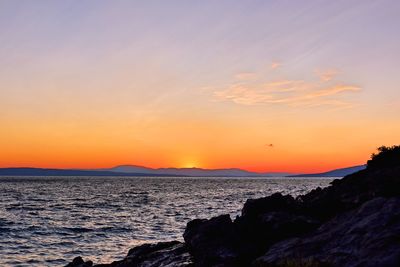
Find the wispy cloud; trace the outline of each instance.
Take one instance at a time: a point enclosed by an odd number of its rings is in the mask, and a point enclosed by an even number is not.
[[[281,67],[282,64],[279,62],[272,62],[270,66],[271,70],[272,68],[273,70],[278,68]]]
[[[256,79],[257,76],[256,73],[252,72],[242,72],[235,75],[235,77],[236,80],[252,80]]]
[[[254,83],[243,81],[233,83],[224,88],[214,88],[213,93],[214,98],[221,101],[231,101],[235,103],[245,105],[268,104],[278,104],[292,106],[307,106],[311,107],[322,106],[330,106],[344,108],[348,108],[353,106],[353,104],[344,100],[344,95],[353,92],[361,91],[361,87],[349,84],[336,82],[332,81],[337,72],[323,73],[321,80],[317,81],[291,80],[278,80]]]
[[[325,70],[323,71],[319,70],[315,71],[316,75],[320,78],[320,80],[325,82],[330,81],[336,77],[339,73],[337,70],[333,69],[329,70]]]

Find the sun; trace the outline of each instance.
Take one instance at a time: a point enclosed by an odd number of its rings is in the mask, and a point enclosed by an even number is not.
[[[181,168],[198,168],[199,166],[198,162],[194,160],[184,160],[183,162],[182,160]]]

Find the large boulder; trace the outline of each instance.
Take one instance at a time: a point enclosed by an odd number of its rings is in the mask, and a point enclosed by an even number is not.
[[[248,199],[245,203],[242,210],[242,217],[254,218],[271,211],[283,211],[292,212],[296,210],[298,205],[294,198],[289,195],[283,195],[280,193],[275,193],[269,196],[263,198],[255,199]]]
[[[300,263],[305,262],[313,263],[313,266],[354,267],[358,266],[369,267],[393,267],[400,266],[400,197],[393,198],[376,198],[364,204],[359,208],[340,215],[324,224],[317,230],[301,238],[295,238],[283,241],[272,246],[265,255],[254,261],[253,266],[259,266],[268,267],[288,266],[297,262],[300,264],[291,266],[301,266]]]
[[[319,221],[312,218],[295,212],[297,207],[295,199],[290,196],[284,196],[279,193],[260,199],[246,201],[241,215],[233,223],[229,215],[224,215],[207,220],[196,219],[188,223],[184,234],[184,238],[189,250],[198,266],[245,266],[250,264],[251,260],[265,253],[269,246],[283,239],[307,233],[315,229],[320,225]]]
[[[170,242],[162,242],[155,244],[146,244],[130,249],[126,258],[116,264],[112,265],[112,267],[176,267],[191,266],[192,264],[191,258],[187,250],[185,245],[177,241]]]
[[[299,203],[290,195],[284,195],[276,193],[272,195],[264,198],[247,200],[242,210],[242,216],[236,218],[235,223],[236,236],[240,239],[237,250],[240,252],[242,263],[249,263],[252,259],[265,253],[269,246],[286,238],[297,236],[311,231],[315,229],[320,225],[319,221],[309,216],[299,213]]]
[[[81,258],[83,257],[78,256],[73,259],[72,262],[68,263],[65,267],[91,267],[93,266],[93,262],[91,261],[86,261],[86,262]]]
[[[238,255],[236,249],[236,236],[233,223],[229,215],[222,215],[208,220],[204,219],[203,220],[197,219],[189,222],[183,235],[185,242],[188,247],[190,252],[193,256],[197,266],[233,266],[237,265]]]

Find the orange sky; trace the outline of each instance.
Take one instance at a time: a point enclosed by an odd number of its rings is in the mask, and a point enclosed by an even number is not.
[[[201,117],[190,119],[183,115],[176,115],[180,119],[166,121],[162,118],[154,118],[151,123],[131,121],[127,122],[107,119],[97,121],[85,118],[67,122],[56,119],[47,121],[39,118],[33,119],[27,123],[25,115],[21,119],[26,123],[18,125],[9,122],[6,132],[2,132],[1,144],[2,150],[1,167],[22,166],[76,168],[86,168],[109,167],[120,164],[133,164],[154,167],[188,167],[221,168],[236,167],[256,171],[277,171],[308,172],[321,171],[364,163],[379,143],[392,144],[386,140],[394,141],[397,137],[395,131],[382,134],[378,123],[367,132],[363,130],[369,127],[369,121],[355,123],[341,121],[335,123],[332,119],[322,125],[318,118],[316,124],[305,128],[302,121],[296,121],[297,114],[289,114],[288,118],[264,119],[262,128],[258,117],[252,121],[248,120],[240,125],[244,130],[238,130],[237,120],[216,119],[202,121]],[[337,115],[335,110],[331,119]],[[288,119],[294,120],[287,124]]]
[[[112,2],[94,1],[86,8],[76,2],[66,3],[55,1],[17,5],[11,1],[0,6],[0,167],[14,167],[101,168],[124,164],[161,167],[239,168],[255,171],[318,172],[365,163],[378,146],[398,144],[400,133],[400,98],[398,69],[400,40],[395,25],[400,24],[396,8],[367,1],[360,3],[333,2],[327,7],[321,3],[285,3],[231,4],[205,1],[201,4],[181,6],[173,1],[157,5],[121,1]]]

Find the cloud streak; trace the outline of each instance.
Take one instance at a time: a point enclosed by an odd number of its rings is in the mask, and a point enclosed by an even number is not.
[[[257,76],[256,73],[250,72],[242,72],[235,75],[235,77],[236,80],[252,80],[256,79]]]
[[[326,82],[331,81],[333,79],[337,76],[339,72],[336,70],[332,69],[332,70],[321,71],[319,70],[314,73],[319,77],[321,81]]]
[[[352,107],[353,104],[342,99],[347,94],[360,91],[360,87],[354,85],[342,83],[334,83],[330,80],[335,76],[331,73],[323,75],[320,81],[288,80],[278,80],[261,83],[252,83],[244,81],[233,83],[224,88],[214,89],[213,93],[213,97],[220,101],[229,101],[243,105],[250,105],[269,104],[293,106],[307,106],[311,107],[324,106],[329,106],[347,108]]]
[[[274,70],[280,67],[281,67],[282,64],[279,62],[273,62],[272,64],[271,62],[270,68]]]

